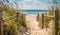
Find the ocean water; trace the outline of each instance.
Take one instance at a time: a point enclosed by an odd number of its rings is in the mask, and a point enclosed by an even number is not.
[[[24,13],[22,14],[29,15],[34,15],[41,14],[49,11],[47,10],[20,10]]]

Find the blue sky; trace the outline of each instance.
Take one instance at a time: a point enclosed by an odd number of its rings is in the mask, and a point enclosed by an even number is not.
[[[20,9],[49,9],[50,5],[51,6],[50,2],[52,1],[50,0],[10,0],[13,2],[14,1],[18,3]],[[56,0],[59,2],[60,4],[60,0]]]

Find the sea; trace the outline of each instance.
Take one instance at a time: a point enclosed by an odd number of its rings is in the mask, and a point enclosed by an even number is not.
[[[19,10],[24,13],[22,14],[29,15],[35,15],[44,13],[50,11],[48,10]]]

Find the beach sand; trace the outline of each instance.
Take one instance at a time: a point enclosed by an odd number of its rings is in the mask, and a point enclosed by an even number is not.
[[[28,28],[30,28],[30,35],[52,35],[52,31],[51,28],[55,28],[51,26],[53,26],[52,22],[53,23],[51,20],[50,24],[51,24],[49,28],[46,30],[46,28],[42,29],[41,30],[39,26],[38,28],[38,22],[36,20],[36,16],[34,15],[29,15],[31,16],[26,16],[26,19]]]

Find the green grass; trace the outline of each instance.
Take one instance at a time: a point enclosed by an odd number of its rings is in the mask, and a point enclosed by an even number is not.
[[[17,31],[20,31],[18,30],[21,25],[24,27],[26,27],[26,20],[24,15],[20,12],[19,11],[19,16],[17,18],[16,16],[14,17],[8,18],[10,19],[3,20],[3,27],[4,35],[16,35]],[[17,15],[16,14],[18,11],[9,7],[7,7],[3,6],[2,11],[2,17],[3,19],[9,17],[13,15]],[[17,21],[17,19],[18,19],[18,20]]]

